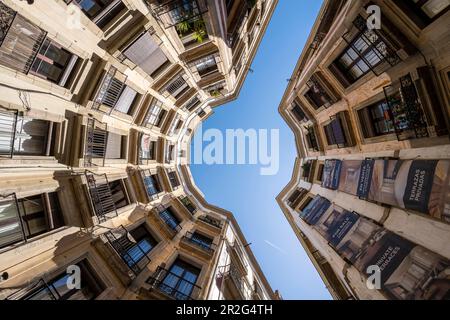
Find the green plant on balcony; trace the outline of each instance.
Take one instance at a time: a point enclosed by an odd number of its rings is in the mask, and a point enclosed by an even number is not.
[[[207,35],[206,27],[205,22],[201,19],[194,21],[194,30],[193,37],[198,43],[202,43],[206,37]]]
[[[215,98],[220,96],[221,94],[222,93],[218,90],[214,90],[210,91],[210,93],[211,97],[215,97]]]

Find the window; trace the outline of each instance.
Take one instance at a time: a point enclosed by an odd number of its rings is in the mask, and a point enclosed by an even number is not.
[[[86,178],[87,186],[94,210],[94,213],[97,217],[100,223],[101,223],[117,215],[117,209],[124,207],[130,204],[130,200],[126,188],[126,179],[121,179],[110,182],[107,178],[106,174],[101,175],[99,174],[94,174],[90,172],[86,172]]]
[[[178,177],[176,172],[172,170],[168,172],[168,175],[170,183],[173,189],[178,188],[180,185],[180,181],[179,183]]]
[[[2,31],[8,31],[5,33],[0,33],[0,64],[26,74],[28,73],[38,52],[40,47],[46,36],[46,33],[38,27],[2,3],[0,3],[0,21],[2,25]]]
[[[142,134],[141,133],[140,141],[140,145],[139,154],[140,160],[155,160],[156,148],[156,141],[152,141],[150,136]]]
[[[403,10],[407,15],[421,30],[445,14],[449,10],[450,6],[450,2],[447,0],[409,0],[407,1],[396,1],[395,4]]]
[[[213,241],[212,239],[204,235],[197,232],[195,232],[190,235],[190,241],[204,249],[211,249]]]
[[[351,44],[339,58],[334,63],[342,72],[350,84],[353,83],[371,71],[371,68],[374,68],[382,62],[382,54],[380,51],[385,49],[387,45],[381,40],[375,32],[371,31],[367,31],[369,35],[366,35],[374,40],[373,44],[367,42],[365,35],[361,34],[356,37]]]
[[[122,155],[126,152],[123,152],[124,146],[124,140],[126,140],[126,136],[124,136],[110,132],[108,132],[108,136],[106,149],[106,153],[105,157],[108,159],[123,159],[124,155]]]
[[[156,99],[153,99],[153,100],[150,106],[145,119],[144,122],[146,126],[151,126],[160,127],[165,116],[167,112],[167,111],[162,108],[163,103]]]
[[[185,197],[181,197],[179,198],[182,203],[185,207],[191,214],[195,214],[195,213],[197,210],[193,203],[191,201],[186,195]]]
[[[152,77],[154,77],[160,72],[167,66],[169,62],[165,54],[154,40],[149,32],[145,32],[127,48],[123,52],[124,56],[130,60],[139,67],[145,72]]]
[[[72,3],[78,6],[89,19],[96,23],[99,28],[103,28],[126,7],[121,0],[65,0],[66,4]]]
[[[117,78],[118,76],[125,79],[125,76],[119,73],[115,67],[111,67],[105,74],[99,88],[94,102],[95,102],[94,108],[99,109],[101,104],[109,108],[114,109],[120,112],[127,114],[131,114],[132,111],[131,108],[138,95],[135,90],[125,85],[124,82],[125,80],[122,81]]]
[[[329,124],[324,126],[324,130],[328,146],[336,146],[339,148],[344,147],[348,147],[352,145],[347,136],[344,127],[344,122],[346,125],[346,119],[344,114],[339,113],[334,116]]]
[[[394,24],[385,17],[382,22],[382,29],[377,29],[369,30],[367,27],[367,20],[360,15],[353,21],[353,26],[350,31],[344,34],[343,38],[349,44],[344,51],[329,67],[331,71],[340,82],[346,88],[360,79],[365,75],[372,71],[375,75],[379,76],[391,67],[396,65],[409,56],[417,52],[416,48],[396,25]]]
[[[395,133],[395,129],[390,115],[389,106],[384,99],[383,100],[362,109],[358,110],[358,115],[360,122],[364,138],[369,138],[381,136],[393,133]]]
[[[307,122],[308,118],[300,105],[295,101],[293,103],[293,107],[291,110],[292,113],[295,118],[298,122],[302,122],[306,120]]]
[[[67,285],[70,275],[65,271],[51,280],[51,281],[46,282],[42,280],[32,289],[21,298],[21,300],[92,300],[99,296],[104,289],[104,287],[97,279],[87,261],[84,260],[76,264],[80,269],[81,273],[80,277],[81,281],[81,288],[79,289],[74,288],[70,289]]]
[[[308,193],[307,190],[301,188],[294,191],[288,199],[287,201],[287,205],[291,207],[293,209],[295,209],[299,203],[303,200],[304,196]]]
[[[186,103],[185,108],[187,111],[192,112],[201,102],[198,96],[196,96],[194,97]]]
[[[141,171],[142,176],[145,188],[149,197],[151,198],[156,195],[162,192],[162,189],[157,174],[151,174],[149,170],[145,170],[147,171]]]
[[[0,22],[7,32],[0,35],[0,64],[26,74],[30,73],[59,85],[65,87],[79,57],[72,54],[57,43],[46,38],[46,33],[38,27],[0,2]]]
[[[64,226],[64,221],[57,193],[52,192],[20,199],[17,200],[17,206],[14,197],[10,197],[1,201],[0,202],[0,248],[10,245],[14,243],[30,239],[39,235]]]
[[[338,101],[336,94],[333,94],[330,84],[326,80],[320,73],[315,73],[310,79],[307,83],[309,90],[305,94],[305,96],[308,101],[313,107],[316,111],[322,107],[328,108],[330,106],[334,103]]]
[[[127,255],[132,259],[127,263],[136,263],[143,259],[147,253],[149,253],[158,243],[152,235],[151,235],[143,224],[135,229],[129,232],[134,240],[135,244],[131,247],[127,249]]]
[[[201,77],[205,77],[209,75],[218,71],[218,69],[214,55],[210,55],[198,60],[197,60],[194,64],[197,69],[200,76]]]
[[[177,113],[174,119],[173,119],[170,127],[167,134],[169,136],[173,136],[173,135],[178,133],[181,128],[183,124],[183,122],[181,119],[181,115]]]
[[[36,156],[49,156],[53,154],[52,149],[54,142],[55,124],[51,122],[37,119],[33,119],[20,116],[13,112],[7,111],[0,111],[0,155],[7,155]]]
[[[165,158],[166,163],[169,163],[173,161],[174,159],[174,155],[175,145],[171,144],[169,144],[168,146],[167,144],[166,156],[166,160]]]
[[[159,213],[159,214],[161,218],[167,225],[171,229],[178,232],[179,230],[180,221],[179,221],[170,208],[168,208]]]
[[[111,191],[112,199],[116,208],[118,209],[126,206],[130,204],[130,202],[128,198],[125,185],[125,181],[124,181],[120,179],[110,182],[109,183],[109,187]]]
[[[191,296],[195,287],[195,284],[198,279],[201,270],[197,268],[186,262],[179,259],[174,262],[169,271],[160,285],[159,289],[178,300],[188,300]]]
[[[46,38],[31,67],[30,73],[34,74],[49,81],[64,87],[65,86],[78,58],[77,56],[73,55],[56,43]]]
[[[306,129],[306,137],[308,148],[313,150],[314,151],[318,151],[320,150],[314,127],[312,126],[307,126]]]
[[[165,87],[166,88],[162,91],[166,91],[176,99],[178,99],[184,93],[189,89],[189,87],[182,75],[180,75],[176,77]]]

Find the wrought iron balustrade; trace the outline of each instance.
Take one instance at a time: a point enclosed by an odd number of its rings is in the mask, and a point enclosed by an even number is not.
[[[154,275],[149,278],[146,282],[150,285],[152,289],[155,289],[164,294],[176,300],[194,300],[194,297],[198,296],[198,295],[202,288],[194,283],[187,280],[172,272],[161,267],[158,267]]]
[[[114,201],[112,197],[112,194],[106,174],[96,174],[90,171],[86,170],[85,174],[88,188],[94,210],[94,212],[98,219],[100,223],[104,222],[110,218],[109,215],[112,214],[116,216],[118,215],[116,206]],[[100,184],[96,177],[97,177],[103,180]]]
[[[209,217],[211,216],[205,215],[198,218],[198,219],[208,224],[217,228],[222,229],[223,225],[223,222],[216,219]]]
[[[217,245],[212,242],[207,243],[201,238],[196,236],[196,234],[191,232],[185,232],[187,233],[183,236],[183,240],[189,243],[191,243],[199,247],[203,250],[211,254],[216,250],[217,246]]]
[[[106,239],[120,257],[134,274],[136,277],[151,261],[147,253],[138,245],[136,240],[132,236],[125,227],[121,226],[119,228],[109,231],[105,234]]]

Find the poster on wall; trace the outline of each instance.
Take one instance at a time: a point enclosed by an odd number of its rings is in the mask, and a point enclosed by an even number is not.
[[[368,192],[368,199],[370,200],[420,212],[445,221],[450,222],[450,211],[448,207],[450,203],[449,173],[450,167],[450,161],[446,160],[437,161],[433,160],[410,160],[406,161],[398,160],[376,160],[373,164],[372,175]]]
[[[346,210],[334,204],[320,219],[316,224],[314,228],[321,234],[341,257],[346,259],[351,262],[355,262],[366,242],[370,240],[374,233],[382,228],[371,220],[361,216],[357,213]]]
[[[333,190],[337,190],[339,186],[339,182],[342,163],[342,161],[340,160],[326,160],[324,166],[322,182],[322,187]]]
[[[358,192],[359,180],[361,176],[361,172],[363,168],[363,160],[347,160],[342,162],[341,166],[338,190],[342,192],[349,193],[347,194],[357,195]]]
[[[380,270],[380,280],[381,289],[388,298],[393,299],[419,300],[426,299],[437,299],[439,300],[448,298],[450,294],[450,261],[391,232],[381,228],[374,236],[359,256],[354,265],[361,273],[366,274],[369,266],[378,266]]]
[[[305,222],[311,225],[315,225],[329,208],[330,208],[331,204],[329,200],[318,195],[316,195],[312,201],[301,211],[300,216]]]

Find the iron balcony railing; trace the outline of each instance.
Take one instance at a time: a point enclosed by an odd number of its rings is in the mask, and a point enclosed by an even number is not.
[[[111,216],[109,215],[113,214],[113,216],[118,216],[117,209],[114,201],[112,197],[112,194],[106,174],[96,174],[90,171],[86,170],[85,174],[88,188],[91,199],[94,212],[98,219],[100,223],[107,221]],[[98,177],[103,180],[100,184],[96,177]]]
[[[132,236],[125,227],[121,226],[122,227],[109,231],[105,234],[106,239],[112,247],[125,263],[133,273],[136,276],[144,270],[144,269],[151,261],[148,255],[148,252],[146,252],[138,245],[136,240]]]
[[[222,229],[223,225],[223,222],[213,218],[207,215],[204,215],[198,218],[198,219],[212,226],[217,228]]]
[[[95,120],[96,119],[89,118],[87,122],[86,129],[86,140],[84,158],[84,166],[87,167],[93,166],[92,158],[102,159],[104,167],[106,154],[106,150],[108,138],[107,124],[101,123]]]
[[[375,29],[368,30],[367,18],[366,19],[359,14],[353,22],[355,29],[359,32],[356,36],[352,36],[352,32],[348,32],[343,35],[343,38],[354,51],[371,70],[375,75],[379,76],[388,69],[398,64],[402,61],[396,52],[396,51],[383,35],[383,31]],[[355,39],[359,39],[365,43],[368,47],[372,49],[371,52],[374,56],[363,54],[359,48],[355,44]],[[380,61],[376,64],[371,63],[371,61]],[[371,60],[367,59],[371,56]]]
[[[194,283],[182,278],[178,275],[167,270],[159,266],[154,274],[146,282],[150,285],[152,289],[155,289],[164,294],[176,300],[194,300],[194,297],[198,296],[202,288]]]
[[[219,267],[219,273],[222,277],[226,278],[229,277],[234,283],[237,289],[243,300],[251,300],[251,295],[252,291],[245,278],[239,271],[236,266],[232,263],[231,264],[224,266]]]
[[[110,67],[103,77],[101,84],[94,100],[93,109],[100,110],[100,106],[104,105],[110,108],[109,113],[114,109],[125,87],[124,82],[117,80],[116,75],[120,72],[114,67]]]
[[[186,110],[190,112],[194,110],[201,102],[199,97],[197,96],[195,96],[188,101],[184,107]]]
[[[398,140],[401,141],[409,139],[429,137],[428,127],[423,107],[418,95],[417,90],[410,74],[401,77],[398,81],[391,85],[384,88],[385,98],[389,108],[388,112],[394,127]]]
[[[55,300],[60,300],[61,298],[60,294],[59,294],[57,289],[55,288],[53,284],[49,284],[42,278],[31,285],[16,291],[11,294],[7,296],[5,300],[32,300],[34,295],[39,294],[40,299]],[[45,296],[42,296],[42,293],[45,293]]]
[[[204,237],[199,237],[194,233],[190,232],[186,232],[182,239],[187,242],[192,244],[200,248],[210,254],[214,253],[217,247],[216,243],[211,242],[207,242],[202,238]]]
[[[207,2],[206,0],[166,0],[168,1],[161,0],[157,1],[145,0],[146,3],[154,17],[163,24],[166,29],[183,23],[192,23],[198,20],[202,19],[202,15],[208,11]]]
[[[319,145],[315,131],[314,127],[312,125],[306,127],[307,133],[306,137],[307,139],[308,144],[310,148],[317,152],[320,151]]]
[[[168,228],[176,233],[179,233],[182,229],[182,228],[179,221],[175,218],[170,208],[166,208],[166,207],[159,205],[157,211],[158,209],[158,215],[162,221],[166,224]]]
[[[178,198],[180,201],[189,212],[193,215],[197,212],[197,208],[194,205],[189,198],[190,197],[185,196],[181,196]]]

